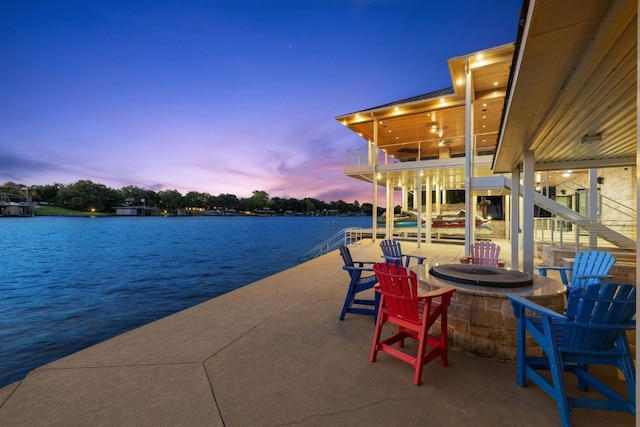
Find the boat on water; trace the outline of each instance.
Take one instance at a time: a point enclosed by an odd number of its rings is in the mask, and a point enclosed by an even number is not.
[[[466,210],[459,208],[460,204],[456,204],[456,209],[451,209],[452,205],[448,205],[446,210],[444,210],[438,215],[434,213],[431,217],[431,227],[436,228],[455,229],[464,228],[466,224]],[[393,220],[394,228],[417,227],[418,221],[418,215],[416,211],[409,210],[394,214]],[[477,228],[490,230],[490,218],[485,218],[477,214],[475,216],[475,227]],[[386,213],[383,213],[378,219],[377,223],[382,226],[386,225]],[[426,225],[426,214],[422,213],[422,225]]]
[[[395,214],[393,219],[394,227],[417,227],[418,220],[418,216],[416,212],[412,211],[404,211],[398,214]],[[378,218],[377,223],[382,226],[386,225],[386,211]],[[423,217],[422,224],[425,224],[424,215]]]
[[[466,213],[463,209],[455,215],[438,215],[432,218],[432,228],[436,228],[443,227],[447,228],[452,227],[465,227],[466,223],[466,219],[465,217]],[[475,226],[476,228],[484,226],[491,221],[482,217],[476,214],[475,219]]]

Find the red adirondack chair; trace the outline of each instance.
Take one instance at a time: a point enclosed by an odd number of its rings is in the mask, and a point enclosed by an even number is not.
[[[444,286],[436,290],[424,294],[418,295],[417,278],[415,273],[402,266],[391,263],[376,263],[373,268],[380,286],[376,290],[381,296],[370,358],[370,362],[376,362],[377,351],[383,351],[415,367],[414,385],[420,385],[424,365],[440,356],[441,366],[446,367],[448,363],[447,330],[447,309],[450,304],[451,298],[455,288],[451,286]],[[397,333],[383,340],[381,339],[382,327],[388,322],[397,326]],[[404,338],[411,338],[418,341],[418,347],[416,356],[409,353],[404,347]],[[438,337],[429,334],[429,329],[440,318],[440,333]],[[392,346],[397,343],[398,349]]]
[[[461,259],[461,262],[479,265],[494,266],[504,266],[504,261],[499,259],[500,250],[500,246],[492,242],[480,241],[473,244],[470,248],[470,252],[469,256]]]

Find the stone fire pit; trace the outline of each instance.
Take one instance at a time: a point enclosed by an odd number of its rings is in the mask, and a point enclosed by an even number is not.
[[[417,274],[421,290],[428,291],[446,284],[456,288],[448,314],[448,334],[450,348],[463,352],[501,360],[515,360],[517,347],[515,326],[516,322],[510,303],[505,296],[510,294],[520,295],[560,313],[564,310],[566,288],[560,281],[535,274],[531,275],[515,270],[474,265],[457,264],[425,265],[411,267]]]

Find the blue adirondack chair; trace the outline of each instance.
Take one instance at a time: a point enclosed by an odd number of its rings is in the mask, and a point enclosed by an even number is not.
[[[361,261],[353,261],[349,248],[343,245],[339,247],[340,254],[344,263],[343,269],[349,273],[350,281],[346,296],[340,317],[343,321],[347,312],[357,314],[373,316],[375,322],[377,315],[377,311],[379,303],[379,294],[375,291],[373,300],[363,299],[357,298],[357,294],[363,291],[373,288],[377,284],[377,279],[372,268],[375,262]],[[364,267],[367,265],[371,267]]]
[[[635,328],[636,298],[636,287],[628,284],[596,283],[570,294],[566,314],[562,315],[519,296],[509,296],[517,322],[517,383],[524,388],[529,378],[557,402],[563,427],[571,425],[570,411],[573,407],[630,412],[635,415],[635,366],[625,331]],[[614,365],[624,374],[628,396],[624,397],[588,372],[588,365]],[[580,390],[588,391],[590,386],[601,394],[593,397],[567,396],[563,373],[576,374]],[[544,352],[544,356],[526,356],[527,332]],[[540,374],[539,370],[550,370],[551,380]]]
[[[545,267],[541,266],[535,267],[541,276],[547,276],[547,270],[554,270],[559,272],[563,283],[568,289],[569,293],[576,289],[585,287],[589,284],[602,282],[608,278],[613,278],[608,273],[616,261],[615,257],[609,253],[596,250],[576,253],[573,267]],[[570,277],[566,276],[568,271],[570,272]]]
[[[382,257],[384,258],[386,262],[391,263],[408,268],[410,263],[411,259],[416,259],[418,265],[422,264],[426,257],[419,256],[415,255],[411,255],[403,254],[401,248],[400,242],[393,240],[383,240],[380,244],[383,253]]]

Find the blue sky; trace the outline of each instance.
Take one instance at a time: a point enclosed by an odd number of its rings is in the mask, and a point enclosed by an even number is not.
[[[0,2],[0,183],[11,181],[27,185],[69,184],[85,178],[114,188],[132,185],[157,191],[172,189],[249,197],[254,190],[265,190],[270,196],[371,202],[371,185],[344,176],[347,150],[365,147],[365,142],[335,120],[336,116],[451,86],[446,59],[515,41],[521,1],[339,0],[105,0],[25,0]]]

